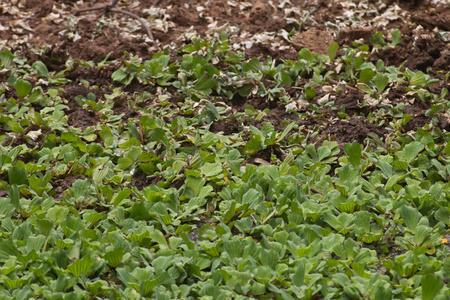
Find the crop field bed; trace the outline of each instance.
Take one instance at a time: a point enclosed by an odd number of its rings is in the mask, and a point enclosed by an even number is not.
[[[9,0],[0,2],[0,299],[441,299],[450,299],[450,102],[450,2],[446,0],[325,1],[277,0],[267,1],[123,0],[106,9],[87,10],[109,5],[107,1]]]

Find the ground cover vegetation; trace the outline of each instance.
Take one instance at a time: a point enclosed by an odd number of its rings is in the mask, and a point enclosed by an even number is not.
[[[293,1],[253,2],[194,1],[118,2],[124,8],[150,23],[153,41],[136,20],[120,15],[73,15],[76,10],[99,4],[61,1],[18,1],[1,4],[4,31],[0,32],[0,250],[0,299],[448,299],[450,294],[450,184],[449,102],[450,48],[449,4],[444,1]]]

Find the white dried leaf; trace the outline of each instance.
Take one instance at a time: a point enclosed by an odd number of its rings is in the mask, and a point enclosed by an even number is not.
[[[217,26],[217,22],[215,22],[213,23],[208,25],[209,29],[210,27],[210,32],[214,32],[221,33],[222,31],[226,31],[228,27],[228,23],[226,23],[220,26]],[[215,24],[215,26],[210,26],[213,24]]]
[[[354,11],[345,11],[343,14],[344,16],[350,19],[354,17],[355,13]]]
[[[271,42],[269,41],[273,40],[273,36],[271,34],[267,33],[259,33],[254,35],[254,39],[259,42],[264,43]]]
[[[27,23],[22,20],[19,20],[15,22],[15,26],[19,26],[23,28],[24,29],[31,31],[33,31],[31,27],[27,24],[29,23]]]
[[[243,42],[243,43],[247,49],[249,49],[254,45],[254,41],[247,41]]]
[[[278,6],[278,8],[282,9],[288,4],[292,6],[292,2],[291,4],[290,0],[283,0]]]
[[[251,92],[253,95],[257,94],[258,90],[258,86],[256,85],[252,88]]]
[[[30,139],[34,141],[36,141],[41,134],[42,134],[42,130],[40,129],[36,131],[30,131],[26,136]]]
[[[272,0],[268,1],[268,3],[276,12],[276,8],[272,1],[270,1]]]
[[[253,4],[249,2],[243,2],[239,3],[239,6],[241,11],[247,8],[252,7]]]
[[[380,102],[380,100],[369,96],[370,95],[368,95],[364,96],[364,98],[365,102],[369,104],[372,107],[376,107]]]
[[[439,34],[441,38],[444,42],[450,42],[450,31],[446,31],[448,32],[440,32]]]
[[[342,81],[338,83],[336,87],[336,92],[346,92],[347,90],[347,83],[344,81]]]
[[[325,95],[319,99],[317,100],[318,104],[322,105],[327,103],[329,102],[330,94],[327,94]]]
[[[291,13],[298,14],[298,15],[302,15],[301,10],[299,7],[289,7],[291,8],[286,8],[284,9],[284,13],[287,17],[287,15],[291,15]]]
[[[51,12],[53,13],[48,14],[43,20],[47,21],[51,21],[56,24],[58,24],[62,22],[65,22],[65,20],[60,14]]]
[[[306,110],[309,106],[309,102],[305,100],[298,100],[296,101],[298,109],[299,110]]]
[[[289,38],[289,34],[285,29],[281,29],[278,34],[278,36],[280,36],[287,41],[290,42]]]
[[[330,93],[334,90],[332,86],[327,85],[323,85],[325,86],[322,86],[322,91],[328,93]]]
[[[294,101],[290,103],[285,106],[286,112],[290,111],[291,110],[297,111],[297,103]]]
[[[148,9],[142,9],[143,13],[148,14],[152,17],[155,18],[164,18],[166,17],[166,13],[167,9],[165,8],[152,7]]]
[[[36,84],[37,86],[40,85],[45,85],[45,86],[49,85],[49,82],[45,80],[42,78],[40,78]]]
[[[378,16],[373,19],[374,24],[376,24],[380,26],[385,26],[389,24],[389,20],[388,22],[385,17],[379,16]]]
[[[74,42],[76,42],[76,41],[81,39],[82,38],[79,34],[78,32],[75,32],[73,39]]]

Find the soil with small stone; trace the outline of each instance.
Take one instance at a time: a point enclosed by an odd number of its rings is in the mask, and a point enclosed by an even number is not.
[[[384,64],[426,72],[434,78],[442,78],[450,69],[450,43],[435,33],[437,29],[441,31],[450,31],[450,5],[426,1],[384,0],[380,1],[352,1],[364,23],[360,26],[334,27],[330,25],[348,14],[349,9],[338,1],[273,0],[269,1],[238,1],[160,0],[119,1],[116,7],[133,13],[149,22],[156,44],[149,40],[139,22],[124,15],[98,11],[92,11],[74,15],[77,9],[106,5],[107,1],[25,0],[2,3],[0,22],[8,30],[0,30],[1,50],[21,50],[30,63],[41,60],[51,72],[58,72],[66,69],[66,62],[71,57],[74,68],[63,75],[73,82],[61,86],[68,103],[66,113],[69,125],[83,129],[97,124],[102,121],[97,114],[78,105],[75,98],[79,95],[86,97],[88,93],[94,93],[98,100],[118,88],[128,92],[156,94],[156,89],[142,86],[136,81],[126,87],[112,80],[111,74],[121,66],[112,64],[101,68],[94,68],[78,63],[92,61],[97,64],[105,59],[109,53],[108,62],[123,60],[124,51],[148,60],[158,51],[157,46],[172,56],[172,60],[181,59],[180,51],[184,45],[191,42],[188,33],[196,32],[201,38],[221,31],[225,25],[236,31],[235,36],[231,35],[231,43],[242,43],[260,34],[284,31],[295,34],[290,41],[280,37],[267,41],[260,39],[238,50],[244,52],[246,59],[258,58],[264,61],[269,56],[276,60],[296,60],[300,49],[307,48],[314,52],[326,54],[329,44],[334,43],[344,46],[357,42],[369,44],[372,35],[377,31],[382,31],[386,37],[393,28],[398,28],[402,34],[402,42],[394,48],[380,49],[371,52],[370,59],[374,64],[381,59]],[[282,130],[290,121],[298,122],[300,131],[308,132],[319,127],[321,138],[338,141],[340,146],[353,141],[363,143],[366,138],[374,134],[382,138],[389,133],[384,127],[368,122],[365,117],[372,111],[370,107],[360,107],[364,94],[352,86],[346,91],[335,93],[336,104],[348,114],[348,119],[339,118],[336,111],[331,109],[315,112],[323,117],[307,117],[313,111],[307,108],[301,117],[286,110],[283,103],[256,97],[243,98],[237,95],[232,99],[211,99],[224,102],[233,108],[229,116],[212,124],[211,130],[228,135],[238,133],[244,126],[253,125],[259,127],[265,122],[271,122],[277,130]],[[404,126],[404,131],[417,130],[430,120],[424,113],[428,108],[421,100],[406,104],[405,112],[413,116],[412,120]],[[237,123],[233,114],[242,112],[248,104],[260,110],[269,108],[271,112],[258,122],[249,120],[242,124]],[[113,110],[124,119],[139,118],[139,114],[124,101],[116,100]],[[151,26],[159,20],[150,14],[151,7],[165,10],[167,29]],[[392,103],[401,103],[406,91],[400,88],[391,90],[389,96]],[[394,8],[403,12],[400,17],[384,19],[378,23],[375,18]],[[132,183],[140,189],[147,185],[146,175],[137,173]],[[52,183],[54,190],[63,189],[73,181],[56,179]],[[271,155],[276,155],[276,149],[268,149],[255,156],[270,162]],[[285,88],[294,99],[298,98],[298,88]],[[18,21],[14,7],[26,14],[26,18]],[[6,92],[6,98],[15,97],[12,89]],[[449,127],[448,122],[442,121],[440,125],[444,130]],[[179,102],[184,100],[174,94],[172,101]],[[368,2],[371,8],[363,11]],[[13,49],[4,46],[13,44]],[[110,24],[103,20],[114,20]],[[7,80],[1,74],[0,80]],[[26,42],[18,43],[22,38]]]

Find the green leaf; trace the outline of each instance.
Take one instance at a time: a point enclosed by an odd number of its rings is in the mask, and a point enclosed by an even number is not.
[[[157,272],[159,271],[163,271],[165,270],[173,264],[173,257],[169,256],[160,256],[155,259],[154,259],[152,264],[154,268],[155,268]]]
[[[81,197],[85,197],[90,186],[91,186],[91,182],[87,180],[82,180],[78,179],[73,183],[72,187],[73,186],[74,197],[77,199]]]
[[[27,253],[29,253],[33,251],[38,252],[41,250],[45,242],[46,238],[46,237],[42,235],[39,235],[35,236],[29,236],[27,239],[27,243],[26,247]]]
[[[434,215],[435,219],[447,225],[450,225],[450,210],[446,207],[441,207],[436,211]]]
[[[365,62],[363,63],[358,66],[357,66],[356,70],[362,70],[369,69],[374,70],[376,68],[374,64],[370,62]]]
[[[262,68],[260,63],[258,59],[257,58],[253,58],[248,62],[244,62],[243,65],[242,69],[244,73],[251,71],[255,73],[260,73],[262,72]]]
[[[305,94],[307,98],[307,99],[311,99],[315,97],[317,94],[317,93],[315,89],[311,87],[307,87],[305,90]]]
[[[253,155],[257,153],[261,148],[262,139],[261,135],[252,135],[252,136],[248,142],[246,144],[244,148],[244,154],[247,155]]]
[[[234,200],[231,204],[230,208],[227,210],[223,217],[223,219],[222,221],[226,224],[228,224],[233,218],[235,214],[235,211],[236,203]]]
[[[156,129],[153,129],[150,135],[151,140],[162,143],[166,146],[168,146],[168,136],[167,138],[166,133],[163,129],[159,128],[154,128]]]
[[[214,120],[218,120],[220,117],[220,115],[217,109],[213,103],[207,103],[205,106],[205,110],[203,111],[209,111],[214,116]]]
[[[205,162],[207,163],[204,163],[200,170],[201,174],[207,177],[212,177],[217,175],[221,173],[222,172],[222,168],[219,164],[215,163],[211,163]]]
[[[279,260],[279,256],[277,252],[276,251],[272,249],[268,250],[263,249],[260,253],[259,257],[263,266],[267,266],[271,268],[273,270],[275,270]]]
[[[59,275],[57,281],[56,279],[56,283],[55,292],[64,292],[66,288],[68,285],[68,281],[66,276],[64,275]]]
[[[382,160],[378,160],[376,163],[377,167],[378,166],[385,176],[387,178],[391,177],[393,174],[392,169],[392,165],[387,162]]]
[[[53,227],[53,222],[47,219],[38,219],[36,220],[39,230],[39,231],[42,235],[47,236],[49,235]]]
[[[389,83],[389,79],[387,75],[381,73],[377,73],[375,77],[374,76],[374,80],[378,93],[382,93],[388,84]]]
[[[0,60],[1,68],[8,68],[10,64],[13,60],[15,57],[11,52],[10,50],[7,50],[0,52]]]
[[[164,248],[168,248],[167,240],[166,239],[162,233],[162,232],[156,229],[154,229],[150,234],[150,238],[155,241],[160,245],[160,247]]]
[[[377,73],[376,72],[372,70],[367,68],[368,69],[363,69],[360,73],[359,82],[364,84],[367,83],[374,78]]]
[[[158,285],[159,281],[158,279],[153,279],[155,280],[146,280],[141,282],[139,286],[139,291],[142,296],[146,297],[150,296],[153,289]]]
[[[391,31],[390,34],[392,37],[392,42],[388,45],[393,46],[394,46],[400,43],[401,41],[401,32],[400,30],[396,28]]]
[[[202,188],[205,184],[206,180],[202,178],[193,177],[191,176],[187,176],[186,181],[185,179],[186,190],[192,192],[192,196],[194,197],[198,196],[201,191]]]
[[[286,127],[282,134],[279,136],[278,137],[276,141],[277,141],[277,143],[283,140],[286,135],[291,131],[296,124],[295,122],[292,122],[287,126]]]
[[[67,267],[67,270],[75,276],[78,277],[84,275],[86,276],[90,269],[94,266],[95,262],[94,263],[88,254],[81,259],[76,260],[76,261]]]
[[[134,76],[131,76],[127,71],[126,73],[124,68],[121,68],[117,70],[111,75],[111,78],[115,81],[117,81],[125,85],[129,85],[132,81],[134,78]]]
[[[390,288],[389,287],[381,286],[377,286],[376,290],[375,288],[374,298],[372,299],[377,300],[393,299],[392,298],[392,292]]]
[[[254,295],[263,295],[266,291],[266,286],[263,284],[258,282],[254,282],[252,285],[251,293]]]
[[[208,76],[207,73],[204,73],[196,82],[194,85],[194,89],[201,91],[206,94],[210,94],[211,93],[211,89],[216,85],[216,80],[212,79],[214,78],[209,78],[209,74]]]
[[[39,75],[48,79],[50,79],[50,75],[48,70],[44,63],[40,61],[37,61],[33,63],[32,67],[37,71]]]
[[[314,56],[310,50],[306,48],[302,48],[299,52],[298,59],[304,59],[309,62],[313,62],[317,60],[315,58]]]
[[[5,218],[4,220],[6,220],[7,219],[4,217],[9,217],[13,215],[15,210],[15,208],[13,204],[10,202],[12,202],[10,198],[6,198],[0,197],[0,216],[1,218]],[[13,224],[8,221],[4,221],[7,222],[12,225]],[[11,231],[12,231],[14,226],[11,226]],[[2,226],[6,226],[5,224],[2,224]]]
[[[133,122],[130,122],[129,124],[129,128],[131,136],[135,138],[137,140],[141,141],[141,137],[139,131],[136,126]],[[108,128],[107,130],[106,128],[102,130],[101,135],[102,139],[104,140],[109,139],[107,138],[113,139],[113,136],[111,130]],[[102,134],[103,132],[103,136]]]
[[[377,33],[371,36],[370,41],[372,45],[376,45],[383,46],[385,43],[385,41],[382,33],[381,32],[377,32]]]
[[[425,239],[429,234],[432,230],[430,227],[423,225],[419,225],[415,228],[414,233],[415,234],[413,240],[415,245],[417,246],[421,246]]]
[[[131,158],[125,157],[127,158],[119,158],[118,161],[118,166],[117,164],[118,169],[122,170],[126,170],[127,169],[135,163]]]
[[[330,44],[330,45],[328,49],[328,54],[331,62],[332,61],[335,59],[335,58],[337,54],[338,48],[339,50],[339,45],[337,43],[334,43]]]
[[[305,266],[304,262],[299,262],[299,266],[298,266],[294,275],[292,279],[292,282],[295,286],[300,287],[304,285],[305,275]]]
[[[424,146],[422,143],[415,141],[412,142],[407,144],[402,152],[404,153],[404,155],[406,162],[410,163],[424,148]]]
[[[357,143],[348,143],[343,146],[344,151],[349,155],[349,160],[352,165],[357,168],[358,167],[359,167],[361,160],[361,145]]]
[[[12,185],[18,185],[27,184],[28,182],[28,175],[27,171],[23,168],[19,166],[14,166],[8,170],[8,174],[9,184]]]
[[[20,99],[22,99],[26,97],[29,93],[31,91],[32,87],[31,83],[25,80],[21,79],[20,79],[15,82],[14,87]]]
[[[133,161],[137,161],[140,157],[142,153],[142,148],[137,146],[132,146],[128,153],[127,152],[127,156],[131,158]]]
[[[398,211],[405,223],[408,229],[414,232],[417,226],[421,216],[417,209],[416,209],[412,207],[403,205],[403,206],[398,209]]]
[[[277,81],[277,84],[282,85],[291,85],[293,81],[289,72],[282,70],[278,73],[277,73],[275,77]]]
[[[11,200],[11,203],[14,205],[16,212],[20,212],[21,211],[20,196],[18,187],[14,184],[15,185],[8,185],[8,190],[9,196]]]
[[[357,83],[357,85],[356,86],[362,91],[368,94],[372,93],[373,92],[370,86],[364,83]]]
[[[431,197],[436,198],[441,198],[442,192],[442,184],[439,182],[437,182],[429,189],[429,193]]]
[[[93,171],[92,177],[94,182],[97,184],[100,184],[109,172],[109,167],[104,165],[99,165],[101,166],[96,167]]]
[[[250,84],[245,84],[241,87],[236,90],[238,90],[238,94],[242,97],[248,97],[255,86],[256,85],[252,84],[248,83]]]
[[[182,239],[188,248],[188,249],[193,250],[195,247],[194,243],[191,240],[187,234],[184,230],[180,230],[178,233],[178,234]]]
[[[106,253],[105,253],[104,257],[110,267],[116,268],[121,262],[124,255],[124,251],[122,247],[118,247],[113,250]]]
[[[422,87],[426,85],[426,78],[425,74],[421,71],[417,71],[412,77],[410,80],[410,85],[413,86],[417,86]]]
[[[397,169],[400,170],[404,171],[408,170],[409,166],[409,164],[407,162],[399,160],[397,160],[392,163],[392,167]]]
[[[436,296],[440,294],[442,289],[444,285],[444,283],[440,277],[434,274],[427,274],[422,277],[421,281],[422,293],[422,300],[431,300],[435,299]]]
[[[0,243],[0,261],[4,261],[8,260],[11,256],[15,257],[19,257],[21,254],[17,248],[14,244],[12,240],[5,240],[1,242]]]
[[[243,204],[249,203],[249,204],[260,199],[260,193],[255,189],[252,188],[248,189],[242,197],[242,202],[240,203],[245,203]]]
[[[385,187],[386,191],[391,191],[393,188],[402,177],[402,175],[398,173],[396,173],[389,177],[387,182],[386,183]]]

